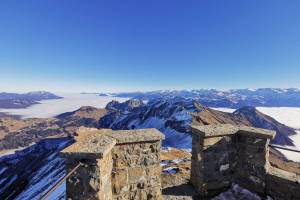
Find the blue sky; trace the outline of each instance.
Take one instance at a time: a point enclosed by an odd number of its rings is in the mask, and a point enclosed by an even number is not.
[[[296,0],[254,0],[250,1],[230,0],[201,0],[193,1],[173,0],[145,1],[141,0],[133,1],[111,0],[113,1],[53,0],[34,1],[2,0],[0,4],[0,91],[18,91],[39,90],[62,91],[124,91],[170,89],[188,89],[211,88],[224,89],[237,88],[280,87],[300,87],[300,1]]]

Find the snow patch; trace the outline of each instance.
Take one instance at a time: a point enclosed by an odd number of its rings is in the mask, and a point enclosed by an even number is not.
[[[212,107],[210,108],[218,111],[220,111],[229,113],[233,113],[236,109],[226,108],[218,108]]]
[[[178,168],[176,167],[169,167],[162,170],[164,173],[170,174],[174,174],[178,172]]]

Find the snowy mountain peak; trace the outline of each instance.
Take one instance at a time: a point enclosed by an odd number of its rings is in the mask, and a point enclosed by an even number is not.
[[[245,106],[252,106],[259,107],[257,106],[272,107],[300,107],[300,90],[295,88],[289,88],[285,89],[279,88],[259,88],[257,89],[235,89],[224,91],[219,91],[214,89],[186,90],[172,90],[144,92],[121,93],[114,95],[120,97],[135,98],[145,100],[149,100],[161,98],[170,98],[179,97],[197,99],[204,105],[210,107],[218,107],[239,108]]]

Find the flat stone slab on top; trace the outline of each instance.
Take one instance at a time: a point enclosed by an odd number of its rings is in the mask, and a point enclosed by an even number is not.
[[[162,140],[166,137],[161,132],[154,128],[150,128],[148,129],[144,129],[128,130],[124,130],[112,131],[110,135],[109,136],[117,140],[117,144],[131,143],[142,142],[157,141]]]
[[[114,146],[116,144],[116,140],[103,134],[107,132],[107,130],[103,131],[101,131],[97,129],[85,129],[80,128],[77,132],[78,136],[75,138],[76,142],[59,153],[63,157],[69,157],[81,159],[100,159],[104,157]]]
[[[271,130],[258,128],[246,126],[240,126],[228,124],[220,124],[216,125],[211,125],[195,126],[191,126],[193,134],[198,134],[202,136],[203,137],[217,137],[221,136],[232,135],[237,133],[242,134],[246,134],[250,136],[252,135],[254,136],[268,138],[273,139],[276,133],[276,132]]]
[[[230,124],[218,124],[216,125],[211,125],[195,126],[191,126],[194,135],[195,134],[199,134],[204,137],[214,137],[221,136],[230,135],[234,134],[239,131],[239,128]]]
[[[258,128],[246,126],[239,126],[239,132],[237,133],[241,134],[245,134],[249,136],[250,136],[254,134],[260,137],[271,139],[273,139],[275,137],[276,133],[277,132],[272,130],[266,129]]]
[[[116,131],[109,129],[100,129],[80,127],[77,132],[78,136],[75,138],[76,142],[59,153],[63,157],[70,157],[80,159],[99,159],[103,158],[106,154],[110,152],[113,147],[117,144],[132,143],[141,142],[158,141],[164,139],[164,135],[156,129],[150,129],[128,130],[122,130]]]

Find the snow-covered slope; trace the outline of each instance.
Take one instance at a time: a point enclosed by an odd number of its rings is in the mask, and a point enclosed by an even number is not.
[[[110,106],[106,108],[111,112],[99,120],[100,126],[101,127],[116,129],[133,129],[148,128],[152,127],[158,129],[165,134],[166,138],[163,142],[163,146],[170,146],[180,148],[191,148],[191,139],[189,127],[192,122],[192,117],[189,113],[197,111],[201,112],[192,101],[187,99],[181,98],[175,98],[171,99],[164,99],[152,101],[146,104],[147,105],[141,104],[138,106],[133,108],[129,106],[130,107],[124,107],[120,109],[117,103],[114,107]],[[131,104],[132,100],[126,103]]]
[[[46,139],[21,151],[19,151],[13,154],[0,157],[0,199],[13,200],[11,199],[22,200],[37,200],[53,185],[65,174],[64,167],[64,163],[63,159],[59,157],[58,152],[70,144],[72,140],[69,138],[61,138],[59,139]],[[48,199],[63,199],[65,195],[65,185],[63,184],[57,189],[51,195]]]
[[[100,118],[99,127],[108,127],[117,129],[157,128],[166,135],[166,139],[163,143],[164,146],[170,146],[180,148],[191,148],[190,124],[194,123],[204,124],[215,123],[240,123],[246,125],[252,125],[275,128],[282,128],[279,130],[291,130],[283,126],[274,120],[258,112],[255,108],[249,107],[242,108],[233,113],[226,113],[213,110],[203,106],[196,101],[186,98],[164,98],[150,101],[146,104],[138,100],[131,100],[125,103],[111,102],[106,108],[108,113],[104,117]],[[47,139],[40,142],[39,143],[12,155],[4,156],[0,157],[0,199],[20,199],[24,200],[37,199],[61,177],[64,175],[64,164],[62,159],[58,157],[58,152],[70,143],[70,139]],[[94,113],[95,109],[84,107],[76,112],[68,113],[58,116],[63,123],[61,124],[74,123],[78,125],[80,117],[89,117],[94,116],[99,117]],[[65,185],[64,184],[56,190],[49,199],[57,199],[64,198]],[[92,123],[96,124],[97,120]]]
[[[177,98],[168,98],[158,99],[150,101],[146,104],[138,104],[138,106],[130,106],[134,100],[130,100],[124,103],[120,103],[120,105],[116,102],[106,107],[108,114],[101,118],[98,126],[102,128],[123,129],[156,128],[165,134],[166,138],[163,142],[163,146],[169,146],[179,148],[191,148],[191,132],[190,127],[192,123],[197,125],[216,124],[222,124],[227,123],[231,124],[251,126],[276,130],[277,132],[274,142],[278,144],[286,144],[293,145],[293,143],[288,136],[297,133],[292,129],[278,122],[274,119],[260,112],[253,107],[243,107],[232,113],[229,113],[218,111],[202,106],[198,101],[187,98],[175,97]]]

